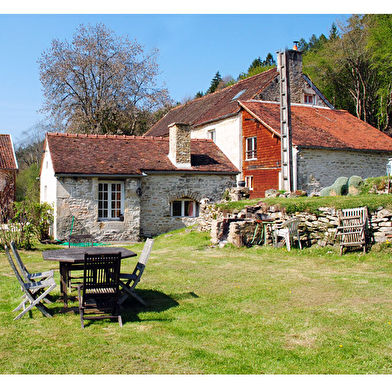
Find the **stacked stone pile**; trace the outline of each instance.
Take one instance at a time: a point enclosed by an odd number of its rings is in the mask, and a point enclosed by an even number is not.
[[[392,211],[381,207],[371,215],[370,224],[370,228],[374,237],[375,242],[383,242],[392,236]]]

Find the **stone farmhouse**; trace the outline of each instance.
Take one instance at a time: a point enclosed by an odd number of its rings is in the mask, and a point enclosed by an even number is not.
[[[338,177],[348,177],[357,175],[363,178],[385,175],[387,162],[392,155],[392,139],[388,136],[366,123],[353,116],[346,111],[298,104],[291,104],[291,111],[293,154],[293,169],[294,189],[301,189],[310,193],[333,184]],[[244,156],[242,170],[243,177],[251,190],[252,197],[264,197],[266,189],[281,189],[281,164],[280,113],[279,103],[254,101],[239,102],[243,121]],[[246,143],[250,140],[257,140],[257,151],[248,150]]]
[[[0,203],[1,213],[0,220],[4,219],[8,216],[9,210],[15,200],[16,186],[16,177],[18,170],[18,166],[13,146],[12,140],[10,135],[1,134],[0,137]]]
[[[73,234],[91,233],[97,241],[136,241],[143,237],[149,237],[194,224],[197,219],[200,204],[208,199],[212,202],[220,201],[226,189],[235,186],[238,170],[211,140],[191,139],[188,124],[170,124],[169,138],[101,135],[78,135],[51,133],[46,134],[44,153],[40,175],[41,184],[40,194],[41,202],[48,202],[54,206],[54,222],[51,235],[57,240],[67,240],[71,229]]]
[[[177,121],[190,124],[192,131],[192,138],[211,138],[223,152],[240,171],[236,181],[244,181],[249,188],[251,197],[263,197],[267,189],[283,189],[282,172],[281,117],[280,113],[281,93],[280,77],[281,61],[278,56],[278,66],[262,73],[246,79],[219,91],[174,108],[144,135],[149,136],[168,136],[167,125]],[[392,139],[381,132],[344,111],[336,110],[302,71],[302,53],[295,49],[286,51],[289,74],[290,107],[291,111],[291,162],[293,182],[292,190],[302,189],[310,193],[332,184],[337,177],[358,175],[364,178],[384,175],[388,158],[392,157]]]

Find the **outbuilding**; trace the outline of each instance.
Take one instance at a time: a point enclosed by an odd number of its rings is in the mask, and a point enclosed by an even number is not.
[[[48,202],[54,206],[54,221],[52,233],[55,239],[66,240],[72,228],[74,234],[90,233],[96,239],[102,241],[136,241],[143,237],[149,237],[191,225],[197,222],[200,203],[206,200],[213,202],[219,201],[226,189],[235,186],[235,178],[239,171],[211,140],[191,139],[189,125],[180,123],[170,124],[170,138],[155,137],[48,133],[45,140],[44,155],[40,174],[41,186],[40,192],[41,202]]]

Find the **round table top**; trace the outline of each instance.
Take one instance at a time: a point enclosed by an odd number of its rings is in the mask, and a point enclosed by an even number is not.
[[[63,262],[84,262],[84,256],[86,253],[95,255],[102,254],[110,254],[117,253],[121,252],[121,258],[127,258],[136,256],[137,254],[125,248],[121,247],[105,247],[98,246],[94,247],[74,247],[57,249],[49,250],[43,252],[43,256],[44,260],[47,260]]]

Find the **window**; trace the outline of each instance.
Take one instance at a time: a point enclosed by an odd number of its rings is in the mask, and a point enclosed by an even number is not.
[[[183,198],[184,199],[174,200],[171,204],[171,215],[174,217],[197,217],[199,214],[199,204],[195,201],[191,199]]]
[[[245,179],[245,186],[249,188],[249,190],[253,190],[253,176],[246,176]]]
[[[215,130],[212,130],[208,131],[208,138],[212,140],[215,144],[216,142],[216,132]]]
[[[101,182],[98,186],[98,219],[103,220],[120,220],[123,215],[123,182]]]
[[[307,104],[314,104],[315,102],[315,96],[313,95],[308,94],[304,94],[304,103]]]
[[[257,138],[255,137],[251,137],[246,139],[246,160],[258,159],[257,158]]]
[[[239,98],[246,90],[247,89],[244,89],[240,91],[230,100],[233,101]]]

